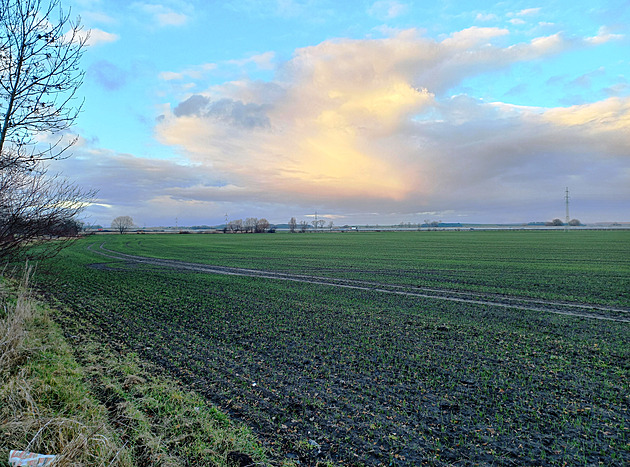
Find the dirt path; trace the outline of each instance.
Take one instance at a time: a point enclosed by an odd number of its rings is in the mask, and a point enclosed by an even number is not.
[[[481,293],[406,285],[389,284],[376,282],[286,273],[263,270],[210,265],[126,254],[107,249],[104,242],[97,247],[95,243],[86,247],[92,252],[109,258],[127,262],[202,273],[244,276],[306,283],[383,293],[393,294],[471,304],[484,305],[529,311],[553,313],[577,317],[630,323],[630,309],[617,308],[601,305],[554,301],[487,293]]]

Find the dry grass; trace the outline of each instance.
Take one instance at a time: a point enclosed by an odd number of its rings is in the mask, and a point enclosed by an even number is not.
[[[230,459],[233,454],[250,453],[258,466],[267,465],[265,453],[251,431],[234,423],[199,396],[182,388],[180,384],[162,376],[157,368],[139,360],[136,355],[118,352],[89,338],[85,322],[74,329],[70,323],[72,349],[64,337],[59,326],[48,315],[59,311],[46,309],[30,295],[29,278],[32,271],[28,268],[21,280],[13,282],[0,274],[0,467],[8,466],[8,456],[11,449],[56,455],[58,459],[51,465],[94,466],[171,466],[190,465],[209,466],[244,465]]]
[[[18,295],[14,300],[10,300],[5,295],[1,296],[0,301],[2,311],[0,314],[1,319],[0,324],[0,368],[4,369],[18,366],[20,362],[25,356],[24,347],[26,336],[26,331],[25,327],[26,323],[32,319],[33,312],[33,308],[28,299],[28,282],[31,272],[31,268],[27,265],[26,270],[18,287]]]
[[[7,284],[7,278],[0,285],[0,389],[0,465],[8,465],[8,454],[11,449],[58,455],[55,465],[133,465],[127,452],[122,448],[115,432],[108,426],[106,411],[91,399],[81,382],[81,373],[72,356],[70,349],[64,344],[59,331],[49,319],[44,309],[40,308],[30,296],[28,284],[31,271],[28,267],[18,284]],[[17,294],[10,291],[17,288]]]

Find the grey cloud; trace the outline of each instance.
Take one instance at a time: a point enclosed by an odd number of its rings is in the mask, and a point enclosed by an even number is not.
[[[630,84],[624,79],[626,78],[621,77],[618,83],[608,87],[603,90],[606,95],[611,96],[619,96],[623,95],[630,94]]]
[[[106,60],[102,60],[92,64],[88,70],[88,76],[94,80],[104,88],[111,91],[119,89],[125,85],[127,81],[127,73],[116,65]]]
[[[175,107],[173,111],[174,115],[178,117],[187,116],[200,116],[202,112],[209,103],[210,99],[204,96],[196,94],[189,98],[184,101],[180,103]]]
[[[266,128],[270,126],[270,122],[266,112],[269,106],[243,102],[225,98],[217,101],[212,101],[208,98],[199,94],[195,94],[175,107],[173,111],[174,115],[178,117],[189,116],[198,116],[213,119],[224,122],[228,124],[248,129],[259,128]]]
[[[569,87],[573,87],[590,88],[592,84],[592,78],[600,77],[605,75],[605,71],[602,67],[598,69],[580,76],[571,81],[567,86]]]
[[[210,104],[205,115],[211,117],[226,121],[226,122],[247,128],[254,128],[259,127],[263,128],[271,126],[266,113],[267,106],[258,105],[253,103],[243,104],[242,102],[229,99],[222,99]]]

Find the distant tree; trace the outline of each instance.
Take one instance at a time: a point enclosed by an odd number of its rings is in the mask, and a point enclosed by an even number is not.
[[[265,233],[270,226],[270,223],[264,218],[262,218],[257,220],[255,227],[255,232],[258,233]]]
[[[243,230],[243,223],[242,219],[238,219],[236,220],[230,221],[228,224],[228,229],[233,233],[237,233]]]
[[[333,230],[334,226],[334,222],[331,220],[330,222],[329,220],[328,226],[329,230]]]
[[[133,219],[128,216],[120,216],[115,218],[112,222],[111,227],[116,230],[121,234],[123,234],[127,231],[133,227]]]
[[[291,217],[288,224],[290,232],[293,233],[295,233],[297,228],[297,221],[295,217]]]
[[[82,232],[84,227],[84,223],[80,221],[71,218],[69,219],[65,219],[61,221],[56,225],[51,228],[51,234],[58,237],[76,237]]]
[[[243,225],[245,233],[251,232],[253,233],[256,229],[256,228],[258,220],[259,219],[250,217],[251,218],[246,218],[246,219]]]
[[[569,221],[568,225],[571,226],[580,226],[582,225],[579,219],[573,219]]]
[[[325,220],[323,219],[318,219],[311,221],[311,223],[315,230],[321,229],[325,224]]]
[[[307,221],[303,220],[299,222],[300,228],[300,232],[302,233],[306,232],[306,231],[309,227],[309,225]]]

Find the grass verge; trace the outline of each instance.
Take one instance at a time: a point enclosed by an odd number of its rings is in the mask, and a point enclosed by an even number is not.
[[[8,466],[9,450],[14,449],[57,455],[57,465],[158,465],[167,466],[190,465],[264,465],[267,461],[264,451],[255,437],[248,429],[237,425],[198,395],[182,388],[178,382],[163,376],[156,368],[142,362],[136,355],[121,353],[113,346],[100,344],[88,338],[90,334],[78,324],[64,323],[65,338],[59,326],[51,317],[62,318],[62,313],[46,307],[29,295],[27,273],[20,283],[0,276],[0,423],[0,466]]]

